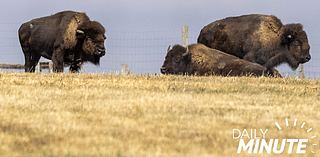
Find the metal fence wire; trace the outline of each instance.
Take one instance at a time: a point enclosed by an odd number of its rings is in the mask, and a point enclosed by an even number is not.
[[[160,74],[160,68],[164,61],[167,51],[168,45],[182,44],[182,30],[162,31],[107,31],[106,33],[107,39],[105,43],[107,50],[106,55],[101,58],[99,67],[88,63],[84,65],[82,71],[86,73],[119,73],[121,70],[121,64],[128,64],[128,69],[131,74]],[[20,24],[14,23],[5,23],[0,25],[0,63],[24,63],[24,56],[21,49],[18,37],[18,31]],[[320,75],[320,56],[316,54],[316,51],[320,49],[319,38],[313,37],[309,35],[309,43],[311,47],[311,54],[312,58],[308,63],[304,64],[303,71],[306,78],[318,79]],[[287,64],[283,64],[276,68],[283,76],[290,77],[299,77],[299,69],[292,71]],[[196,43],[200,30],[188,30],[188,44]],[[0,69],[0,71],[7,71],[24,72],[24,70],[16,70]],[[64,72],[68,72],[68,68],[65,68]],[[42,58],[41,61],[45,61],[47,59]]]

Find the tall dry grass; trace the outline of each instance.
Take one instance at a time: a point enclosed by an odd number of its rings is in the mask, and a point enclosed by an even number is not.
[[[256,156],[261,154],[236,153],[240,139],[233,140],[233,129],[258,129],[268,129],[266,139],[308,138],[306,154],[312,156],[319,156],[320,152],[319,148],[320,90],[320,80],[312,80],[287,78],[245,77],[225,77],[161,76],[98,74],[42,74],[8,73],[0,72],[0,156]],[[279,131],[274,122],[279,123],[283,129]],[[293,120],[297,118],[297,127],[293,126]],[[289,120],[290,126],[286,127],[285,118]],[[306,122],[304,128],[300,128],[302,122]],[[310,128],[314,128],[308,134],[307,130]],[[284,152],[281,156],[289,156]],[[311,136],[318,136],[311,140]],[[265,152],[262,156],[269,156]],[[317,146],[311,145],[317,142]],[[296,156],[295,152],[290,156]]]

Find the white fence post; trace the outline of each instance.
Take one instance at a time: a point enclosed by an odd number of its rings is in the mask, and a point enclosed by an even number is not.
[[[300,64],[299,69],[299,78],[304,79],[305,77],[304,71],[303,68],[303,64]]]
[[[182,46],[187,47],[188,45],[188,26],[183,25],[182,28]]]
[[[40,73],[41,69],[40,66],[40,62],[38,62],[35,68],[35,73]]]
[[[49,70],[48,68],[49,72],[49,73],[53,73],[53,62],[51,61],[49,61]]]
[[[123,75],[127,75],[128,73],[128,64],[121,64],[121,74]]]

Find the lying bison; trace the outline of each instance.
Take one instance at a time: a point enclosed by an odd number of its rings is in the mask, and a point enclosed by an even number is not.
[[[37,64],[41,56],[53,61],[53,72],[63,72],[63,62],[71,64],[70,71],[75,72],[79,70],[83,62],[90,62],[98,66],[101,57],[105,55],[105,49],[104,42],[106,38],[105,33],[105,28],[99,23],[95,21],[91,21],[88,16],[84,13],[69,11],[63,11],[50,16],[34,19],[21,25],[21,26],[18,32],[20,42],[25,58],[25,72],[34,72],[36,64]]]
[[[246,76],[250,75],[257,76],[267,76],[267,69],[264,67],[258,64],[250,62],[214,49],[209,48],[202,44],[192,44],[186,48],[180,45],[175,45],[170,51],[170,46],[169,46],[167,55],[166,55],[164,63],[160,70],[162,74],[177,74],[200,75],[210,75],[233,76]],[[281,77],[281,75],[275,70],[277,76]]]
[[[309,51],[310,47],[308,43],[307,35],[301,24],[291,24],[283,25],[279,19],[274,16],[253,14],[255,15],[247,15],[236,17],[229,17],[209,24],[202,29],[198,38],[198,42],[207,46],[233,55],[251,62],[257,63],[271,70],[275,67],[283,63],[288,63],[293,70],[296,70],[300,63],[308,62],[311,58]]]

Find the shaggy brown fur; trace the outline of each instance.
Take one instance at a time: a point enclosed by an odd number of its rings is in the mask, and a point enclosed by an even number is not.
[[[53,60],[53,67],[55,72],[63,72],[63,63],[67,63],[70,64],[70,71],[75,72],[79,70],[83,62],[89,62],[98,65],[101,57],[105,55],[104,39],[106,39],[105,35],[105,28],[98,22],[94,21],[90,21],[89,17],[84,13],[69,11],[63,11],[65,12],[60,12],[53,15],[34,19],[21,25],[19,32],[19,38],[22,49],[25,56],[25,72],[34,72],[36,64],[37,64],[41,56]]]
[[[288,63],[291,68],[295,70],[300,63],[308,62],[311,58],[309,52],[310,46],[308,42],[307,36],[301,24],[291,24],[283,25],[279,19],[275,16],[252,14],[254,15],[245,15],[237,17],[229,17],[209,24],[202,29],[198,38],[198,43],[201,43],[211,48],[220,50],[251,62],[257,63],[271,70],[276,66],[283,63]]]
[[[164,64],[160,69],[162,74],[177,74],[200,75],[200,76],[207,75],[235,76],[247,76],[251,75],[256,76],[260,76],[264,75],[267,76],[267,69],[260,65],[255,63],[249,62],[239,58],[214,49],[209,48],[202,44],[193,44],[188,46],[188,54],[186,48],[179,45],[175,45],[170,51],[168,48],[168,52],[165,58]],[[276,76],[282,77],[281,76],[276,70]]]

